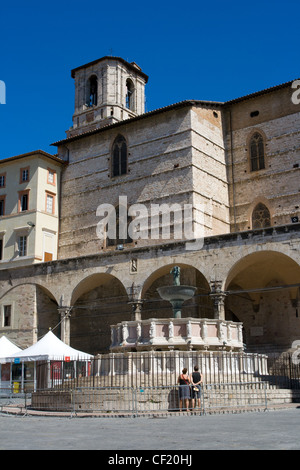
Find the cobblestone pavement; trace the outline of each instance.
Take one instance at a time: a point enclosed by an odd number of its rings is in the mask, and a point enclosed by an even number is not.
[[[300,449],[299,437],[300,433],[300,407],[296,406],[292,408],[269,411],[222,414],[198,416],[189,415],[160,417],[115,417],[111,418],[87,417],[71,417],[29,416],[0,414],[0,450],[99,450],[110,450],[115,457],[115,451],[154,450],[163,452],[172,451],[187,453],[188,450],[213,450],[217,449],[226,450],[291,450]]]

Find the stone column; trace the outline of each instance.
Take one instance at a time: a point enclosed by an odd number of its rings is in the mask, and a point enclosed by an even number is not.
[[[125,346],[127,342],[128,334],[128,326],[126,322],[123,322],[122,325],[122,345]]]
[[[174,324],[172,320],[171,320],[168,325],[168,341],[172,343],[173,341],[174,343]]]
[[[155,321],[151,321],[150,326],[149,336],[150,338],[150,342],[152,345],[154,341],[156,336],[156,325]]]
[[[238,324],[237,326],[238,330],[237,332],[238,342],[242,344],[243,342],[243,328],[241,324]]]
[[[214,319],[225,320],[225,299],[227,294],[221,290],[222,281],[211,281],[211,293],[210,295],[213,301],[214,307]]]
[[[65,344],[70,345],[70,320],[72,307],[60,307],[58,309],[61,319],[61,339]]]
[[[214,319],[226,320],[225,319],[225,302],[226,294],[224,293],[213,293],[215,294],[210,294],[213,300],[214,304]]]
[[[142,319],[142,307],[143,301],[141,300],[137,300],[129,302],[131,305],[132,309],[131,316],[131,320],[134,321],[141,321]]]
[[[218,322],[218,338],[220,342],[221,343],[223,344],[227,339],[227,335],[225,335],[226,327],[226,323],[222,321]]]
[[[207,324],[206,320],[203,320],[201,328],[201,337],[205,345],[206,342],[207,334],[208,333],[207,328]]]
[[[142,340],[142,326],[140,322],[138,320],[136,327],[136,342],[137,344],[141,342]]]

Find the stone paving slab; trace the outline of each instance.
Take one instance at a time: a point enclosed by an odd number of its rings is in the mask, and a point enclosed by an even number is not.
[[[106,416],[94,414],[79,415],[70,418],[70,414],[32,412],[23,415],[21,410],[16,408],[13,413],[0,413],[0,450],[106,450],[104,456],[115,455],[115,452],[132,451],[132,455],[141,450],[151,459],[154,450],[164,454],[170,451],[181,454],[194,453],[200,450],[300,450],[300,404],[285,404],[266,411],[219,413],[206,415],[181,413],[173,413],[134,417],[124,415]]]

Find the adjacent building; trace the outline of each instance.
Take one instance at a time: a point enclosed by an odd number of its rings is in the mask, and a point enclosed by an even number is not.
[[[56,157],[45,152],[39,150],[33,152],[0,160],[0,259],[1,269],[15,266],[19,267],[33,263],[53,260],[57,259],[59,219],[60,178],[63,162]]]

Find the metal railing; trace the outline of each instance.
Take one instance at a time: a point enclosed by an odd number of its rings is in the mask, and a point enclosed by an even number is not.
[[[268,354],[267,362],[268,368],[268,375],[261,378],[270,384],[272,387],[283,388],[293,390],[300,390],[300,366],[299,361],[295,361],[293,358],[293,354],[289,352],[283,353],[272,353]]]
[[[31,407],[31,392],[21,392],[20,389],[15,387],[17,386],[13,385],[10,387],[4,388],[0,388],[0,412],[7,411],[16,411],[20,413],[25,413],[28,408]]]
[[[265,355],[249,353],[218,352],[174,351],[167,352],[151,351],[152,352],[115,353],[100,356],[88,361],[73,361],[69,362],[61,361],[39,362],[36,366],[36,378],[35,383],[20,383],[14,382],[16,387],[20,387],[22,391],[38,390],[43,388],[72,389],[79,387],[134,387],[132,388],[166,386],[177,383],[178,376],[185,366],[191,374],[196,364],[203,374],[204,382],[209,383],[233,383],[264,382],[270,387],[300,390],[300,364],[295,364],[291,353]]]
[[[32,395],[32,408],[36,410],[43,410],[69,413],[73,414],[86,413],[96,413],[106,415],[143,415],[179,412],[179,386],[163,386],[159,387],[82,387],[65,390],[40,390]],[[266,384],[254,382],[246,383],[224,383],[205,384],[201,387],[200,406],[193,408],[191,398],[188,404],[190,413],[198,414],[204,414],[208,412],[219,412],[223,410],[231,411],[236,410],[267,409],[267,401]],[[184,402],[182,410],[186,411]],[[197,399],[194,404],[197,405]]]
[[[235,410],[242,409],[246,410],[257,409],[257,408],[266,410],[268,407],[267,384],[263,382],[244,382],[242,383],[210,384],[204,386],[202,394],[203,412],[215,410],[215,411],[222,410]]]
[[[203,413],[224,410],[250,409],[257,408],[266,409],[271,399],[267,392],[280,389],[290,390],[292,399],[299,399],[300,381],[300,365],[294,361],[291,354],[269,354],[267,360],[265,355],[227,352],[215,353],[174,351],[170,352],[158,352],[115,354],[99,357],[89,361],[75,361],[71,362],[61,361],[39,362],[36,367],[35,381],[14,380],[10,388],[0,388],[0,411],[8,407],[18,407],[23,410],[29,409],[59,411],[70,413],[93,413],[112,414],[125,413],[131,415],[174,412],[179,410],[179,401],[177,379],[183,367],[187,367],[190,373],[196,363],[203,374],[204,382],[201,394],[201,407],[192,411]]]
[[[296,364],[291,353],[271,354],[267,355],[241,352],[237,353],[224,351],[220,352],[180,351],[150,351],[144,352],[113,353],[96,357],[91,360],[63,361],[38,361],[29,381],[25,376],[20,379],[11,378],[15,388],[23,392],[47,388],[75,389],[77,387],[130,387],[137,388],[141,387],[164,386],[177,383],[177,379],[183,368],[187,368],[190,374],[196,364],[202,373],[205,383],[240,383],[265,381],[269,386],[296,390],[300,390],[300,364]]]
[[[48,388],[74,389],[78,387],[134,387],[132,388],[166,386],[177,383],[177,379],[183,368],[187,368],[190,374],[196,364],[202,373],[206,383],[219,383],[246,382],[259,380],[259,376],[267,374],[266,355],[228,352],[167,351],[150,351],[144,352],[113,353],[95,358],[89,361],[74,361],[68,362],[60,361],[40,362],[36,367],[37,389]]]

